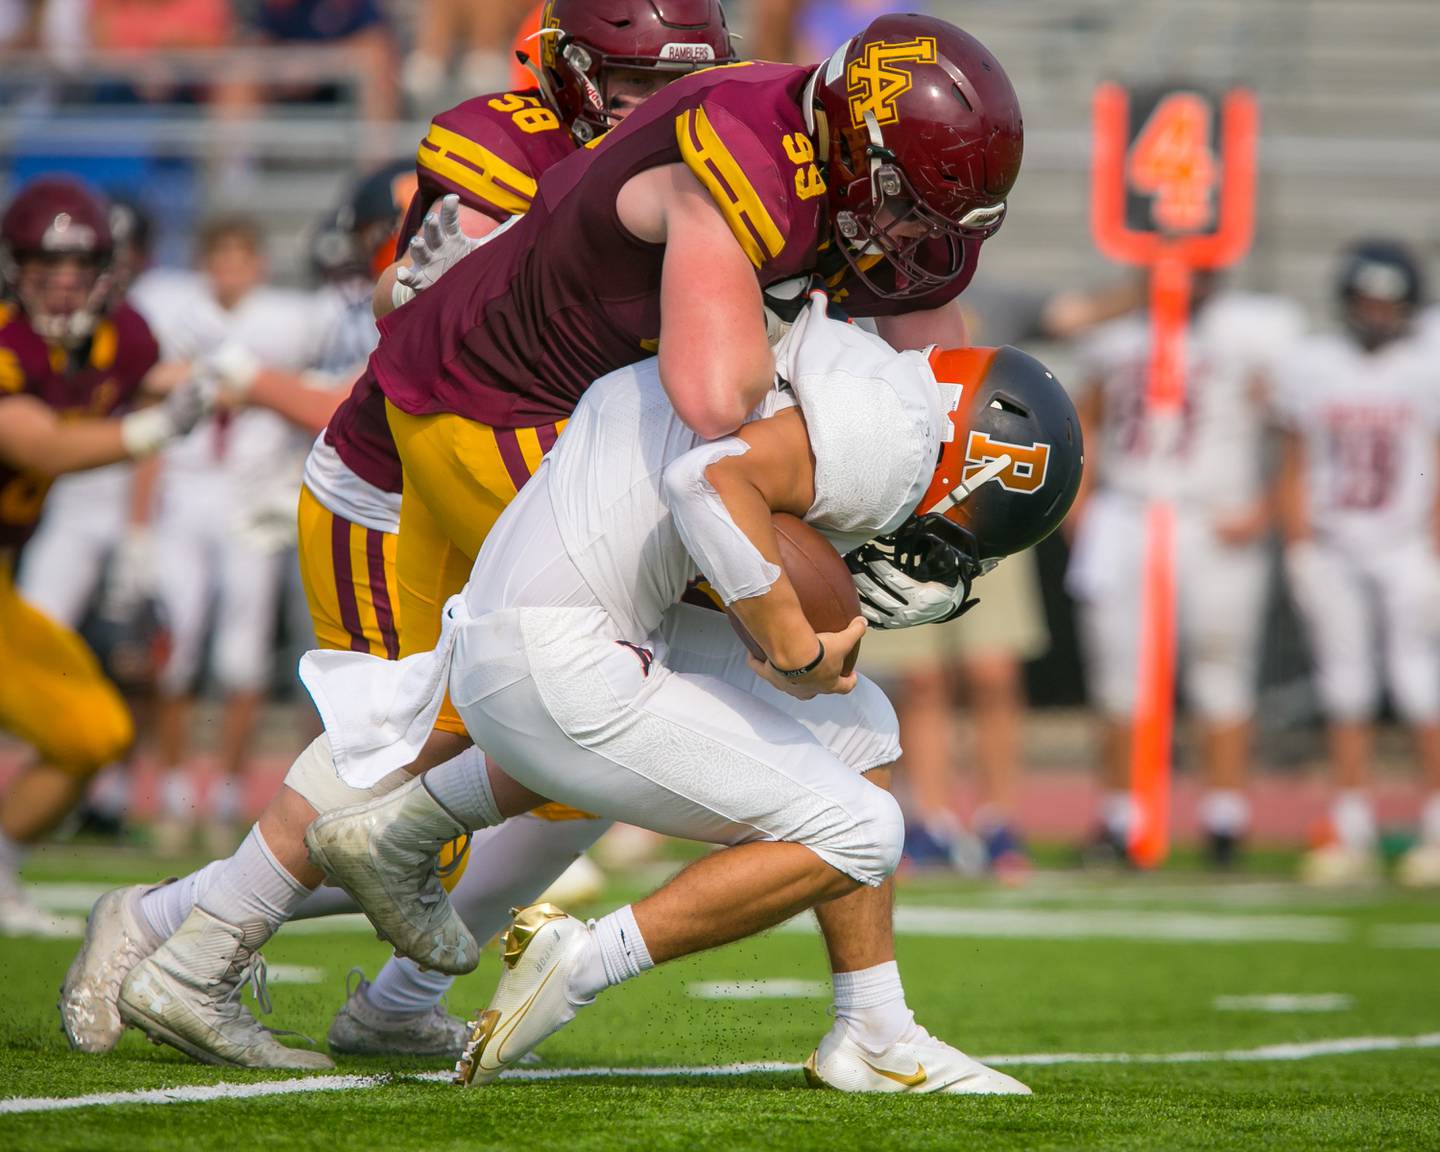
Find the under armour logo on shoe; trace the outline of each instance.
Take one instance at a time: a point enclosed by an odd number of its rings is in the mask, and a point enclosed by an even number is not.
[[[626,641],[615,641],[616,644],[633,652],[641,664],[643,677],[647,678],[654,658],[653,654],[650,650]]]

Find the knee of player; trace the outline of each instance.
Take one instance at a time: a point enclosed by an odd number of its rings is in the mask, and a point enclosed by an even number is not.
[[[899,804],[889,791],[873,785],[866,789],[864,806],[856,813],[855,830],[859,844],[856,854],[857,870],[851,874],[868,884],[878,885],[894,873],[900,863],[904,837],[904,818]]]

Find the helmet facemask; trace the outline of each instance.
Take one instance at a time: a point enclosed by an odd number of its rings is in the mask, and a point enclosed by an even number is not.
[[[930,205],[914,186],[892,151],[884,146],[881,129],[872,112],[866,110],[865,121],[870,141],[865,150],[868,167],[868,210],[842,209],[836,213],[835,226],[843,255],[858,278],[871,291],[884,298],[901,299],[927,294],[954,280],[965,268],[965,243],[987,240],[1002,225],[1006,210],[1005,202],[974,208],[955,221]],[[887,288],[867,273],[878,255],[896,271],[895,284]],[[944,244],[944,257],[938,270],[922,259],[933,251],[935,240]]]
[[[14,287],[14,296],[33,330],[46,341],[70,349],[79,345],[89,338],[107,307],[114,280],[108,253],[99,256],[81,252],[54,251],[13,255],[7,253],[5,259],[5,277]],[[52,278],[67,275],[66,262],[80,265],[79,275],[91,277],[88,286],[77,290],[84,295],[74,306],[55,306],[53,297],[58,293]]]

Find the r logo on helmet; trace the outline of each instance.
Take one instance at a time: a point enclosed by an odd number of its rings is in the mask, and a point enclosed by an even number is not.
[[[1029,494],[1039,491],[1045,484],[1051,448],[1050,444],[1040,443],[1024,445],[995,440],[982,430],[970,431],[967,443],[964,480],[969,481],[991,461],[1008,455],[1012,462],[993,478],[1005,489],[1015,492]]]
[[[897,67],[902,64],[935,64],[937,59],[937,40],[933,37],[919,37],[911,41],[899,43],[873,42],[866,45],[864,56],[850,63],[846,79],[853,125],[858,128],[863,124],[866,111],[873,112],[879,126],[894,123],[898,118],[897,101],[912,87],[913,77],[909,71]]]

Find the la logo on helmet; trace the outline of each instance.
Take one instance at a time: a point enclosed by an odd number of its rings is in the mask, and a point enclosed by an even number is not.
[[[872,42],[866,46],[863,57],[850,63],[846,79],[853,125],[858,128],[862,126],[866,112],[872,112],[879,126],[894,123],[898,118],[897,101],[913,84],[913,76],[909,71],[898,68],[899,64],[935,64],[937,59],[937,40],[933,37],[920,37],[910,41],[898,43]]]
[[[966,461],[963,478],[968,482],[983,470],[989,462],[1008,455],[1011,463],[991,478],[1008,490],[1029,495],[1041,489],[1045,483],[1051,448],[1050,444],[1040,443],[1021,445],[993,439],[984,431],[974,430],[969,433],[966,448]]]

